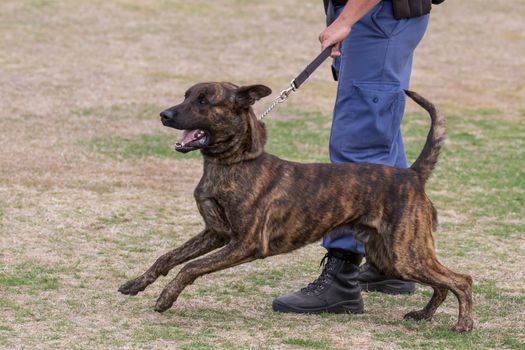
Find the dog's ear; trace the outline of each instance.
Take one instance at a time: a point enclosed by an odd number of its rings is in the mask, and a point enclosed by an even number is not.
[[[237,105],[244,108],[248,107],[253,104],[258,100],[266,96],[271,95],[272,91],[269,87],[262,85],[252,85],[248,86],[239,87],[236,91],[235,100]]]

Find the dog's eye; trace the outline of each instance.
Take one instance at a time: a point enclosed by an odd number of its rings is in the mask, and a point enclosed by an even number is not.
[[[199,104],[203,105],[207,103],[207,102],[204,96],[199,96],[198,101]]]

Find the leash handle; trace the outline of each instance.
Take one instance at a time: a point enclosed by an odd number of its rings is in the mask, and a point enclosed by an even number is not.
[[[331,54],[332,46],[326,48],[307,66],[292,82],[293,85],[297,90],[308,78]]]

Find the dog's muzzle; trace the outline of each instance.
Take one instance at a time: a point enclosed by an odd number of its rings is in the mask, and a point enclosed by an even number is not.
[[[202,148],[207,145],[209,140],[209,136],[204,130],[198,129],[184,129],[179,126],[175,125],[175,117],[177,116],[177,112],[172,109],[168,109],[160,113],[161,120],[163,125],[166,126],[181,130],[183,130],[182,137],[176,142],[175,146],[175,150],[179,152],[186,153],[198,149]]]

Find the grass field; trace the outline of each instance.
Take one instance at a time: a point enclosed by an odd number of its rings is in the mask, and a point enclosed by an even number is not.
[[[323,249],[316,244],[287,255],[274,257],[203,277],[186,289],[172,309],[162,315],[152,311],[157,296],[177,269],[135,298],[117,294],[118,285],[142,272],[159,256],[201,230],[202,224],[191,195],[203,169],[199,154],[177,155],[171,148],[179,134],[161,126],[157,113],[181,100],[184,90],[196,82],[211,80],[231,81],[239,84],[264,83],[279,92],[318,51],[317,36],[323,26],[322,5],[318,0],[220,0],[216,1],[136,0],[2,0],[0,8],[0,349],[101,349],[105,348],[174,349],[525,349],[525,82],[525,36],[523,32],[525,2],[518,0],[494,0],[449,1],[435,9],[429,30],[416,55],[412,87],[437,103],[447,116],[449,136],[437,169],[429,183],[428,193],[440,213],[440,226],[436,238],[439,258],[449,266],[474,277],[475,331],[462,336],[447,330],[456,321],[457,301],[451,294],[431,322],[402,322],[403,313],[424,306],[432,291],[420,285],[412,297],[366,293],[364,315],[297,316],[272,313],[271,302],[275,296],[297,289],[317,277]],[[267,149],[285,159],[326,162],[331,110],[336,90],[326,63],[287,103],[268,118],[269,139]],[[428,118],[411,103],[403,125],[410,160],[420,152],[429,124]],[[269,98],[256,105],[258,113],[268,106]]]

